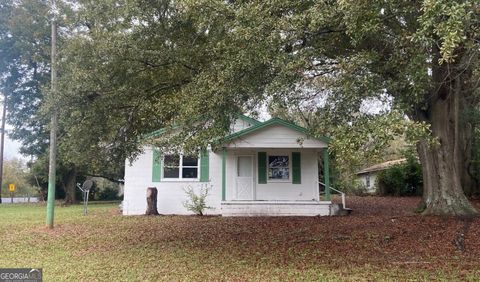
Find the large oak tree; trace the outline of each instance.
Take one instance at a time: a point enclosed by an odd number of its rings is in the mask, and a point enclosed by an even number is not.
[[[317,100],[320,110],[331,113],[325,116],[344,123],[353,123],[358,118],[362,105],[370,99],[390,99],[392,108],[406,115],[421,128],[429,128],[431,135],[418,142],[418,149],[424,172],[424,194],[425,214],[467,215],[476,213],[461,189],[471,185],[470,165],[472,128],[465,116],[469,108],[478,107],[479,61],[479,1],[436,0],[412,1],[286,1],[144,1],[122,0],[89,1],[83,0],[77,4],[78,13],[76,27],[60,55],[61,97],[60,101],[61,119],[65,126],[65,143],[71,145],[69,152],[75,158],[75,148],[82,148],[81,152],[110,152],[105,156],[113,160],[135,155],[139,150],[142,135],[160,127],[184,126],[185,130],[168,143],[195,148],[225,133],[234,112],[242,110],[254,110],[259,103],[269,101],[287,103],[297,100],[305,93]]]

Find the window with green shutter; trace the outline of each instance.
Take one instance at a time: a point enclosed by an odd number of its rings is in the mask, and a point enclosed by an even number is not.
[[[183,155],[173,154],[167,154],[163,156],[163,160],[162,164],[163,172],[162,179],[167,180],[187,179],[190,180],[199,179],[199,157],[194,155],[194,156]]]
[[[301,153],[299,152],[292,152],[292,184],[301,184]]]
[[[258,152],[258,166],[257,164],[258,172],[258,183],[261,184],[266,184],[267,182],[267,153],[265,152]]]

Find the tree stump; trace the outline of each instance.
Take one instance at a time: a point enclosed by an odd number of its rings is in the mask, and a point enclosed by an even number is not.
[[[145,215],[159,215],[157,208],[157,196],[158,192],[156,187],[148,187],[147,190],[147,209]]]

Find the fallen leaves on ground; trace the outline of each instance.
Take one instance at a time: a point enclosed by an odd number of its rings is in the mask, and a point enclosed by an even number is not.
[[[420,198],[368,197],[347,197],[347,205],[354,210],[351,216],[321,217],[234,217],[228,218],[216,216],[122,216],[111,212],[117,207],[110,205],[92,205],[90,216],[82,217],[80,207],[59,208],[56,228],[52,230],[45,229],[42,224],[44,207],[38,206],[16,208],[36,210],[28,216],[17,215],[22,220],[14,220],[15,214],[8,218],[3,211],[14,208],[0,208],[0,226],[9,227],[0,231],[2,237],[0,266],[11,267],[43,267],[47,280],[227,280],[234,281],[257,280],[335,280],[358,281],[399,280],[480,280],[480,218],[426,217],[413,212]],[[480,207],[478,200],[475,206]]]

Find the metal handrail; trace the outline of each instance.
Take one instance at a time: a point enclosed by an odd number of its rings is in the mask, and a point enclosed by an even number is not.
[[[346,204],[345,193],[332,187],[333,186],[328,187],[332,190],[337,192],[341,194],[342,200],[342,204],[344,209],[346,209]],[[316,182],[318,183],[324,186],[324,187],[326,186],[323,182],[319,181]]]

